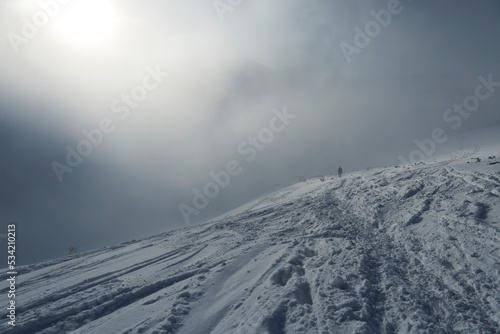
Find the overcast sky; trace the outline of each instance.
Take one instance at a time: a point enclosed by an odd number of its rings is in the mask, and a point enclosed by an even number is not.
[[[333,173],[341,164],[345,172],[381,165],[394,165],[418,148],[413,141],[428,139],[435,128],[443,128],[448,136],[500,123],[500,87],[496,93],[482,85],[480,103],[467,118],[451,112],[447,123],[443,118],[447,110],[475,93],[482,78],[500,83],[500,4],[496,1],[435,0],[391,1],[359,0],[334,1],[264,0],[221,1],[201,0],[140,1],[72,0],[66,4],[45,0],[47,15],[37,1],[5,0],[0,4],[0,177],[0,222],[18,222],[18,260],[24,264],[67,254],[71,245],[83,251],[186,226],[186,211],[192,224],[209,220],[271,190],[304,177]],[[233,173],[224,189],[207,188],[214,198],[198,199],[198,210],[192,200],[211,180],[210,173],[228,169]],[[67,160],[68,148],[85,154]],[[94,145],[83,134],[84,129],[93,135]]]

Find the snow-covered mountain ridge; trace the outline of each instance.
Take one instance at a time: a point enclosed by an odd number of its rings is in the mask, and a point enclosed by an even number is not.
[[[348,174],[341,178],[312,179],[293,185],[240,208],[215,221],[108,248],[40,264],[19,268],[16,327],[8,328],[5,308],[1,312],[0,332],[9,333],[174,333],[185,334],[232,333],[500,333],[500,163],[500,147],[496,146],[462,159],[438,161],[424,165],[382,168]],[[9,288],[3,275],[0,290],[4,296]]]

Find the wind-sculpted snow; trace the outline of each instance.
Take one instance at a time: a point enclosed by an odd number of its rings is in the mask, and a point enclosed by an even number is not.
[[[345,333],[500,333],[500,175],[497,165],[473,164],[457,161],[397,168],[391,167],[347,174],[342,179],[328,176],[324,182],[314,179],[296,184],[240,208],[212,222],[113,247],[22,268],[19,277],[17,326],[9,329],[5,320],[1,325],[0,332],[11,333],[136,333],[220,334]],[[3,278],[0,288],[4,294],[8,286]],[[6,320],[5,310],[0,316]]]

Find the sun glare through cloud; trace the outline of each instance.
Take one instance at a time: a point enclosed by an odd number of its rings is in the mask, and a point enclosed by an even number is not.
[[[64,9],[54,22],[56,27],[68,38],[77,43],[90,43],[104,40],[112,34],[116,19],[114,9],[109,1],[89,0],[74,0]]]

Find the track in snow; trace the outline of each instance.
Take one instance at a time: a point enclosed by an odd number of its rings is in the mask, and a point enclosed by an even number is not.
[[[34,266],[22,268],[19,275],[18,324],[10,333],[201,333],[268,333],[272,334],[293,333],[500,333],[500,206],[498,198],[500,175],[495,169],[474,169],[460,162],[405,168],[390,168],[354,173],[341,179],[330,177],[324,182],[314,179],[288,187],[214,222],[168,233],[147,239]],[[4,294],[8,286],[2,281],[0,290]],[[0,324],[0,330],[7,330],[6,324]]]

